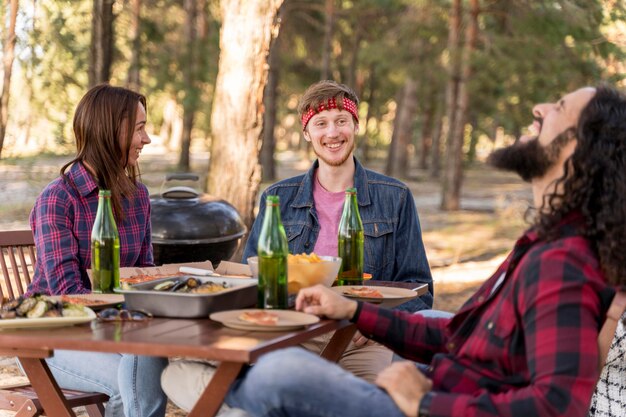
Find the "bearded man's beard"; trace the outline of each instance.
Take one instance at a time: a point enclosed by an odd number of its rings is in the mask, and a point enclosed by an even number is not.
[[[543,177],[548,171],[558,160],[561,151],[571,140],[575,138],[575,128],[569,128],[557,136],[551,143],[544,147],[539,142],[537,137],[523,143],[518,141],[512,145],[504,148],[499,149],[490,154],[487,160],[488,164],[498,169],[515,172],[525,181],[529,182],[533,179]]]

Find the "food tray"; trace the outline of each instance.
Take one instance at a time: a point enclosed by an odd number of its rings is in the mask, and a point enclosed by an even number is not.
[[[224,310],[237,309],[255,306],[257,301],[257,279],[251,279],[216,277],[205,277],[193,276],[201,282],[225,283],[228,288],[223,291],[205,294],[182,293],[152,290],[155,286],[162,282],[172,279],[185,279],[189,276],[176,276],[170,278],[166,277],[153,281],[132,285],[127,289],[116,289],[115,291],[124,295],[127,309],[140,309],[151,313],[155,316],[178,318],[193,318],[208,317],[210,313]]]

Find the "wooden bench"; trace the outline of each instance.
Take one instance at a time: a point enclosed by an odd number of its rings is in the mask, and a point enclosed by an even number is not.
[[[17,231],[0,231],[0,268],[2,272],[2,280],[0,284],[0,298],[7,298],[12,299],[24,294],[30,284],[33,273],[36,257],[35,246],[31,230],[19,230]],[[46,415],[36,394],[29,383],[0,386],[0,410],[5,410],[16,412],[15,417],[34,417]],[[101,393],[89,393],[71,390],[62,390],[68,404],[71,408],[84,406],[89,417],[102,417],[104,413],[104,403],[108,400],[108,396]]]

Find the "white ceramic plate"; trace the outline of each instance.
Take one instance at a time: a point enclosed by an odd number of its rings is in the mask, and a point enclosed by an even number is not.
[[[245,312],[253,312],[264,311],[257,309],[243,309],[239,310],[232,310],[217,312],[210,315],[210,319],[220,322],[227,327],[242,330],[265,331],[284,331],[297,329],[319,322],[319,317],[309,314],[288,310],[267,310],[278,315],[278,322],[274,325],[259,325],[239,319],[239,316]]]
[[[350,285],[346,286],[341,286],[331,287],[332,290],[346,297],[362,301],[373,303],[382,303],[388,301],[407,301],[416,297],[417,293],[413,290],[401,288],[377,286],[353,286]],[[346,291],[352,288],[357,289],[366,288],[379,291],[383,298],[373,297],[364,297],[348,293]]]
[[[55,317],[33,318],[0,319],[0,330],[5,329],[17,329],[40,328],[59,327],[72,325],[90,322],[96,318],[95,312],[89,308],[85,307],[84,308],[87,313],[87,316],[79,317]]]
[[[90,294],[75,294],[60,296],[50,296],[50,298],[57,300],[70,302],[83,305],[97,311],[105,308],[114,307],[124,302],[124,294],[102,294],[92,293]]]

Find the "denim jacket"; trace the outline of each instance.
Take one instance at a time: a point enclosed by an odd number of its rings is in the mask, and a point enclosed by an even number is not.
[[[420,225],[412,194],[407,186],[400,181],[366,169],[365,170],[355,157],[355,170],[354,183],[357,193],[359,209],[364,229],[365,241],[364,250],[365,254],[364,271],[372,274],[372,279],[379,280],[428,283],[430,291],[422,296],[400,306],[401,310],[416,311],[432,307],[433,297],[432,279],[422,240]],[[266,189],[261,196],[259,214],[256,218],[249,235],[243,257],[243,262],[257,253],[257,244],[262,225],[267,195],[278,195],[280,199],[281,218],[287,236],[290,253],[309,253],[313,251],[320,227],[314,203],[313,192],[314,173],[320,164],[316,160],[310,170],[304,174],[277,182]]]

